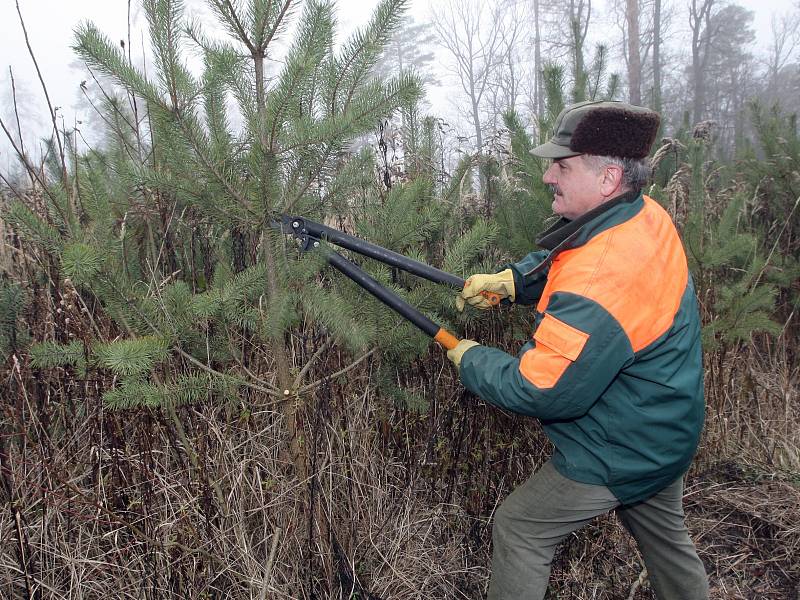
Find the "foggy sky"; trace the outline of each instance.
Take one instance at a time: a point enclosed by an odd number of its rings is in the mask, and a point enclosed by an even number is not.
[[[92,117],[80,92],[80,82],[91,79],[71,50],[74,29],[81,21],[91,20],[114,41],[127,40],[127,0],[18,0],[38,63],[48,87],[51,101],[69,130],[80,119],[86,132],[92,128]],[[11,85],[9,66],[13,70],[19,110],[26,144],[30,147],[35,145],[38,138],[49,133],[51,126],[41,87],[26,48],[14,0],[0,0],[0,113],[7,124],[14,124],[11,102]],[[757,53],[767,45],[770,35],[770,16],[775,12],[786,12],[792,8],[792,0],[739,0],[735,2],[755,12],[755,26],[757,37]],[[343,40],[348,33],[368,20],[378,0],[339,0],[337,7],[339,39]],[[142,45],[147,46],[146,18],[135,0],[132,4],[132,43],[134,62],[141,64]],[[453,119],[452,108],[445,99],[448,82],[445,77],[438,89],[427,90],[433,113]],[[430,0],[412,0],[409,14],[418,22],[430,21]],[[0,169],[6,172],[13,161],[9,155],[10,147],[0,131]],[[212,20],[202,0],[188,0],[187,7],[205,22]]]

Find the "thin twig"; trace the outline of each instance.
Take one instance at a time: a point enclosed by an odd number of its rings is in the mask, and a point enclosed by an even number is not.
[[[0,178],[11,191],[20,201],[24,202],[25,198],[19,190],[17,190],[15,186],[0,172]]]
[[[312,390],[321,385],[326,381],[334,379],[348,372],[357,366],[366,359],[375,353],[378,349],[376,346],[363,355],[353,363],[331,375],[324,377],[324,378],[300,388],[297,392],[298,395]]]
[[[265,600],[277,552],[278,545],[282,532],[282,527],[277,527],[273,533],[273,538],[271,547],[267,562],[265,567],[265,571],[262,590],[260,596],[260,600]]]
[[[295,379],[292,385],[292,388],[297,388],[303,378],[314,363],[331,344],[331,340],[327,340],[308,360]]]
[[[53,130],[59,150],[59,156],[62,168],[62,182],[65,188],[67,187],[67,171],[65,159],[65,154],[59,134],[56,119],[55,111],[50,100],[48,90],[40,70],[34,53],[30,44],[26,27],[20,9],[18,0],[16,0],[16,6],[29,54],[33,62],[46,99],[53,126]]]
[[[268,383],[262,380],[257,380],[258,384],[251,383],[243,379],[240,383],[246,387],[274,396],[282,397],[283,395],[275,388]],[[194,365],[207,372],[219,376],[224,377],[224,374],[206,365],[177,346],[172,348],[179,353],[183,357]]]
[[[25,153],[23,137],[21,131],[21,122],[20,122],[16,92],[15,81],[12,68],[9,65],[9,73],[11,84],[14,113],[17,125],[19,139],[20,149],[23,154]],[[31,182],[31,185],[34,185],[35,181],[32,175],[28,172],[28,176]]]
[[[25,584],[28,598],[32,598],[31,579],[31,575],[28,568],[28,557],[25,551],[24,536],[21,519],[21,513],[17,507],[14,511],[15,523],[17,534],[19,557],[20,565],[24,572]]]
[[[128,89],[128,97],[134,116],[135,132],[137,143],[138,156],[140,161],[144,161],[143,157],[141,133],[140,128],[140,123],[138,115],[138,105],[135,94],[132,90]],[[129,66],[133,69],[132,54],[131,25],[131,0],[127,1],[127,40],[128,62]]]
[[[647,580],[648,574],[646,567],[644,567],[640,573],[637,579],[633,584],[628,595],[627,600],[634,600],[636,592],[643,584]]]

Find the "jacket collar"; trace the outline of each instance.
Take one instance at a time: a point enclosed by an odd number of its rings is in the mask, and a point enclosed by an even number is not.
[[[624,203],[632,203],[640,196],[641,190],[633,190],[622,194],[601,204],[590,211],[573,220],[561,218],[537,237],[536,243],[543,248],[552,251],[569,240],[573,240],[585,225],[614,207]]]

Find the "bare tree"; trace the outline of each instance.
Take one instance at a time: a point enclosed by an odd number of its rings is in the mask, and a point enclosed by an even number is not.
[[[756,95],[755,80],[756,63],[750,51],[755,40],[753,26],[753,12],[734,4],[721,8],[711,16],[707,28],[711,33],[706,50],[701,59],[706,71],[702,84],[703,95],[702,116],[710,115],[717,124],[718,151],[723,154],[733,153],[742,143],[746,122],[746,105],[749,99]]]
[[[465,115],[472,126],[476,149],[481,150],[484,140],[484,134],[481,113],[481,107],[488,89],[503,61],[501,50],[504,38],[500,27],[494,26],[497,22],[497,11],[502,6],[502,2],[492,14],[487,8],[486,0],[469,0],[465,1],[448,0],[437,3],[433,10],[433,26],[443,47],[447,50],[454,60],[454,73],[462,90],[470,103]]]
[[[800,47],[800,9],[796,12],[785,13],[780,15],[773,14],[771,20],[771,29],[772,37],[766,64],[768,79],[768,90],[772,95],[779,86],[781,71],[795,59],[797,52]]]
[[[499,63],[490,80],[489,91],[489,101],[486,107],[486,115],[485,122],[493,134],[497,132],[501,115],[508,110],[516,109],[517,101],[520,94],[521,80],[520,66],[523,61],[523,52],[518,42],[521,37],[526,20],[521,7],[517,2],[508,2],[500,6],[502,10],[496,11],[493,26],[497,28],[501,37],[498,47],[498,55]]]
[[[520,88],[526,100],[526,106],[530,113],[536,117],[536,121],[543,119],[546,111],[546,90],[544,72],[548,63],[554,63],[564,60],[569,60],[569,44],[565,43],[567,35],[565,12],[562,3],[551,0],[534,0],[529,5],[531,9],[524,15],[525,25],[522,36],[529,41],[522,45],[527,57],[533,56],[533,61],[521,59],[520,64],[527,69],[520,83]]]
[[[622,42],[619,47],[628,75],[629,99],[636,104],[646,104],[660,111],[662,107],[662,89],[663,83],[662,66],[665,60],[663,47],[665,42],[672,38],[674,10],[671,5],[663,0],[611,0],[610,7],[612,20],[620,30]]]
[[[692,112],[693,122],[698,123],[704,116],[706,70],[709,54],[709,47],[716,34],[711,24],[713,15],[716,14],[719,4],[719,0],[691,0],[689,7],[689,23],[692,35],[691,43],[692,59],[692,67],[691,76],[693,88],[693,108]]]
[[[591,0],[569,0],[568,5],[569,30],[573,63],[573,76],[574,80],[573,97],[574,102],[585,100],[587,95],[588,77],[585,65],[584,48],[588,32],[589,23],[591,16]]]
[[[534,0],[526,3],[530,9],[525,17],[527,26],[524,31],[530,38],[530,42],[524,45],[528,51],[528,56],[533,55],[533,61],[527,63],[529,69],[521,85],[529,111],[539,119],[543,119],[547,110],[547,83],[544,74],[549,68],[556,65],[565,67],[572,79],[572,100],[582,100],[590,95],[590,84],[585,47],[589,29],[592,5],[590,0]]]
[[[654,0],[653,13],[653,55],[652,59],[653,77],[653,95],[652,102],[653,108],[660,113],[662,106],[662,92],[661,88],[662,84],[661,69],[662,13],[662,0]]]
[[[628,74],[629,99],[632,104],[641,105],[641,91],[642,71],[640,51],[639,10],[639,0],[626,0],[626,19],[628,36],[628,62],[627,60]]]
[[[540,0],[533,0],[534,12],[534,42],[535,46],[534,53],[534,74],[535,96],[535,113],[540,119],[544,115],[545,103],[544,93],[543,74],[544,66],[542,62],[541,45],[540,20],[541,11]]]
[[[430,66],[435,60],[435,54],[433,50],[437,39],[430,23],[419,23],[408,17],[404,23],[394,31],[381,57],[374,67],[374,71],[381,76],[395,75],[405,70],[412,69],[418,74],[425,84],[438,85],[439,81],[435,74],[431,72]]]

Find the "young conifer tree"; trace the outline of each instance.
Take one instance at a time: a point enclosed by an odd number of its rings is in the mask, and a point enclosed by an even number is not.
[[[545,220],[553,214],[548,201],[549,191],[541,179],[547,166],[543,160],[533,155],[530,150],[538,144],[525,129],[519,115],[512,110],[503,115],[504,121],[509,133],[510,153],[503,165],[503,180],[505,184],[499,197],[495,218],[500,228],[501,247],[517,260],[537,249],[536,238],[545,228]]]
[[[407,72],[381,80],[372,71],[392,31],[399,25],[407,0],[382,0],[368,23],[337,48],[333,2],[308,0],[300,11],[292,0],[208,1],[224,38],[211,37],[202,23],[187,20],[182,1],[144,0],[156,73],[136,67],[125,52],[89,22],[76,31],[75,50],[92,70],[112,80],[124,94],[105,93],[98,110],[107,128],[106,147],[72,158],[67,181],[49,187],[45,219],[19,202],[9,210],[9,221],[58,261],[63,274],[93,309],[101,307],[113,326],[108,332],[100,325],[80,342],[40,344],[32,349],[33,362],[42,367],[61,365],[109,370],[118,383],[103,396],[112,407],[169,406],[215,396],[230,396],[243,387],[280,402],[297,459],[297,399],[316,385],[305,380],[325,353],[295,349],[288,333],[304,324],[319,323],[331,343],[366,352],[390,325],[374,302],[359,302],[346,282],[319,284],[322,261],[316,256],[301,256],[271,224],[283,214],[301,214],[320,221],[334,213],[346,218],[374,167],[369,153],[350,154],[350,142],[371,132],[398,107],[412,105],[422,92],[417,77]],[[203,57],[201,74],[188,67],[192,51]]]
[[[35,344],[30,353],[36,367],[71,367],[78,376],[92,370],[108,376],[104,400],[112,408],[156,407],[167,410],[181,435],[176,405],[212,398],[238,400],[246,392],[254,402],[279,403],[297,473],[305,472],[299,424],[306,400],[329,375],[348,370],[324,365],[331,350],[341,346],[357,366],[367,357],[385,354],[377,371],[379,388],[395,400],[424,409],[425,401],[395,385],[398,370],[430,349],[430,341],[347,279],[330,272],[316,253],[302,254],[270,224],[282,214],[299,214],[345,227],[375,243],[463,275],[478,270],[472,264],[494,240],[495,227],[480,218],[461,220],[454,210],[459,178],[439,195],[430,123],[423,119],[415,138],[427,143],[409,147],[408,163],[418,165],[388,190],[375,177],[375,158],[369,149],[352,153],[350,143],[373,132],[398,106],[415,113],[420,90],[417,79],[406,72],[382,81],[371,73],[389,33],[398,23],[405,1],[387,0],[379,4],[369,24],[335,49],[333,8],[329,2],[310,1],[298,15],[291,4],[256,0],[239,12],[226,0],[209,2],[228,38],[212,39],[200,23],[186,22],[180,2],[145,1],[157,72],[139,69],[93,25],[86,23],[78,29],[75,49],[93,70],[115,81],[122,93],[103,91],[97,106],[108,136],[102,148],[71,157],[66,183],[51,186],[45,219],[19,202],[9,212],[10,220],[30,240],[55,259],[69,291],[86,310],[90,330],[70,332],[70,338]],[[394,272],[379,263],[362,261],[362,268],[450,329],[459,317],[452,309],[452,290]],[[204,70],[198,75],[187,67],[189,51],[200,50]],[[295,24],[293,40],[281,55],[280,36],[288,36],[290,21]]]

